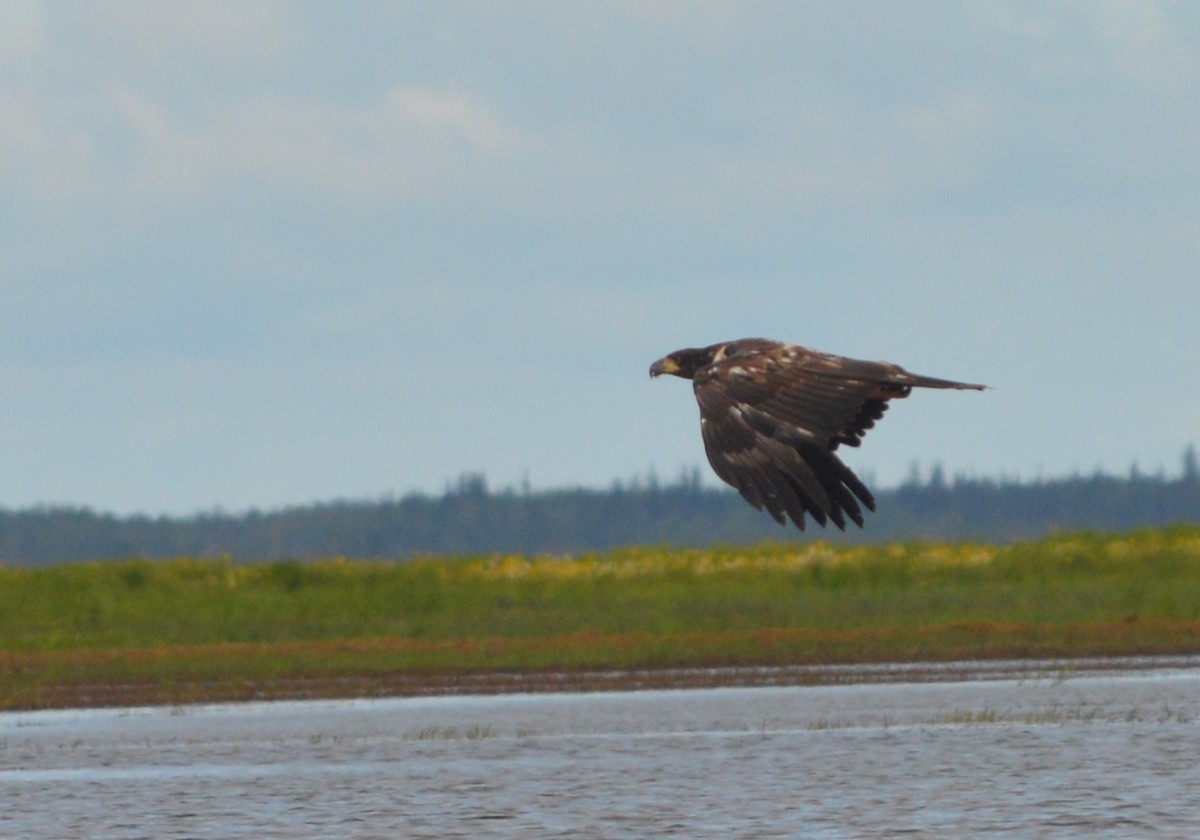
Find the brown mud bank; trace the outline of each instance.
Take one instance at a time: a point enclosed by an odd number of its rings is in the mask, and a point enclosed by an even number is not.
[[[803,665],[682,667],[600,670],[481,671],[461,673],[415,673],[409,672],[307,676],[281,676],[268,680],[228,679],[157,684],[151,682],[69,683],[43,686],[29,703],[8,704],[7,710],[38,708],[85,708],[267,701],[562,692],[590,692],[747,687],[1063,679],[1084,676],[1107,676],[1155,670],[1200,669],[1200,655],[1155,655],[1070,658],[981,660],[936,662]]]

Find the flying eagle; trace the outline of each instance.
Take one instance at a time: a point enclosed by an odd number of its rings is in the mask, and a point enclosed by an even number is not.
[[[650,377],[669,374],[692,380],[700,410],[702,435],[708,460],[717,475],[760,511],[765,508],[780,525],[789,518],[803,531],[806,512],[824,527],[828,519],[844,531],[847,516],[861,528],[864,520],[859,502],[874,511],[876,501],[866,486],[834,453],[839,445],[858,446],[866,432],[884,415],[888,400],[907,397],[913,387],[984,390],[985,386],[915,375],[892,363],[855,360],[773,340],[750,338],[678,350],[652,364]]]

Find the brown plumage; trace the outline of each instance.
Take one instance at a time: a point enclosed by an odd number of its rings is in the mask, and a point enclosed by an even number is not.
[[[892,363],[855,360],[772,340],[750,338],[679,350],[653,363],[649,375],[669,374],[692,380],[700,410],[702,435],[708,460],[718,477],[735,488],[757,510],[765,509],[782,525],[789,519],[803,531],[806,512],[824,527],[828,520],[844,531],[846,516],[861,527],[864,521],[860,504],[874,511],[875,499],[860,479],[834,454],[839,445],[857,446],[886,410],[888,400],[907,397],[913,387],[984,390],[985,386],[915,375]]]

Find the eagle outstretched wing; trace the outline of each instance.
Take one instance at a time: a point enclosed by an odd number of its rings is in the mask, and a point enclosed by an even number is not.
[[[692,379],[701,417],[702,435],[708,460],[718,476],[759,510],[765,509],[782,525],[789,519],[803,530],[806,512],[823,526],[828,520],[844,530],[846,517],[862,527],[862,506],[874,511],[875,501],[867,486],[834,454],[839,445],[858,446],[866,432],[885,414],[888,400],[907,396],[913,387],[979,389],[984,386],[914,375],[891,363],[856,360],[765,339],[746,339],[679,351],[655,363],[651,374],[670,373]]]

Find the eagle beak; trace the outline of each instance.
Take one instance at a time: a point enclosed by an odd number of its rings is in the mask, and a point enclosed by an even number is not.
[[[652,378],[665,374],[671,374],[675,373],[679,370],[679,366],[675,360],[669,357],[665,357],[653,363],[650,368],[649,373]]]

